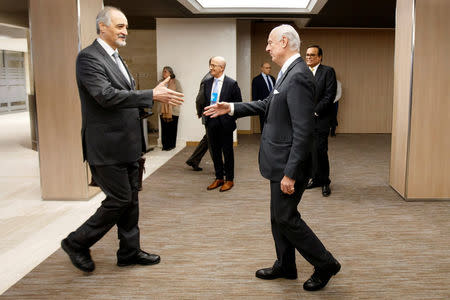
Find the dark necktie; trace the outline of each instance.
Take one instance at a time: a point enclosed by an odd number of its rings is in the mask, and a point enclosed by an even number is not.
[[[271,92],[273,88],[272,83],[270,77],[266,75],[267,80],[268,84],[269,92]]]

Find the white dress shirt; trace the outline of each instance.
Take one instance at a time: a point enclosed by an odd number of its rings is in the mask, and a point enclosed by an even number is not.
[[[317,70],[320,65],[320,63],[318,64],[317,65],[313,67],[309,67],[315,77],[315,75]]]
[[[217,98],[217,102],[220,102],[220,98],[221,90],[222,88],[225,75],[226,74],[222,74],[222,76],[218,78],[217,85],[218,83],[217,91],[218,93]],[[216,78],[214,76],[213,80],[213,84],[211,92],[211,96],[210,99],[212,99],[212,95],[214,88],[214,86]]]
[[[118,53],[118,51],[116,48],[115,50],[103,40],[101,38],[97,38],[98,43],[102,46],[114,63],[117,64],[117,63],[113,55],[115,54],[113,53]],[[118,66],[122,73],[125,77],[128,82],[131,83],[130,78],[126,69],[121,60],[120,58],[119,61],[118,59],[119,64]]]

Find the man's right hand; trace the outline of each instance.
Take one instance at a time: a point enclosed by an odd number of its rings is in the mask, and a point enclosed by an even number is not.
[[[230,112],[231,110],[231,106],[229,103],[225,102],[220,102],[213,105],[205,107],[204,115],[209,116],[212,118],[218,117],[218,116],[226,114]]]
[[[172,78],[168,77],[167,78],[156,86],[153,90],[153,98],[154,100],[162,103],[166,103],[177,106],[181,105],[184,100],[181,98],[184,97],[184,94],[168,89],[167,87],[168,81]]]

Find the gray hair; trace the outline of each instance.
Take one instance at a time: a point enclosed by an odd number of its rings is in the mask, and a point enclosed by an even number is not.
[[[103,22],[106,26],[110,26],[111,24],[111,12],[113,11],[117,11],[121,12],[121,10],[115,7],[110,6],[106,6],[97,14],[96,21],[96,28],[97,34],[100,34],[100,28],[99,24]]]
[[[284,24],[274,28],[273,30],[276,34],[279,40],[281,40],[284,35],[289,41],[289,46],[291,50],[293,50],[300,51],[300,47],[301,41],[299,36],[297,32],[291,25]]]

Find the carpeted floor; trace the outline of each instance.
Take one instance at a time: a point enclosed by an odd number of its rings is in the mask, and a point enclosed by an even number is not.
[[[194,172],[183,163],[195,148],[187,147],[147,179],[140,197],[141,201],[140,221],[142,249],[160,254],[163,259],[159,265],[144,267],[140,266],[121,268],[116,266],[117,235],[115,228],[91,249],[97,268],[91,275],[84,274],[73,267],[65,253],[60,249],[2,295],[1,299],[346,299],[450,299],[450,218],[450,202],[404,202],[388,185],[390,135],[342,135],[330,140],[330,154],[332,173],[332,196],[323,198],[319,189],[306,191],[299,207],[303,217],[343,266],[341,271],[324,290],[312,293],[302,290],[302,284],[314,270],[301,256],[297,255],[299,279],[265,281],[255,278],[254,273],[258,268],[271,266],[275,258],[269,219],[269,182],[262,178],[257,168],[258,146],[258,135],[239,137],[239,146],[235,148],[235,187],[229,192],[206,191],[206,187],[214,178],[212,163],[210,157],[205,156],[202,172]]]

